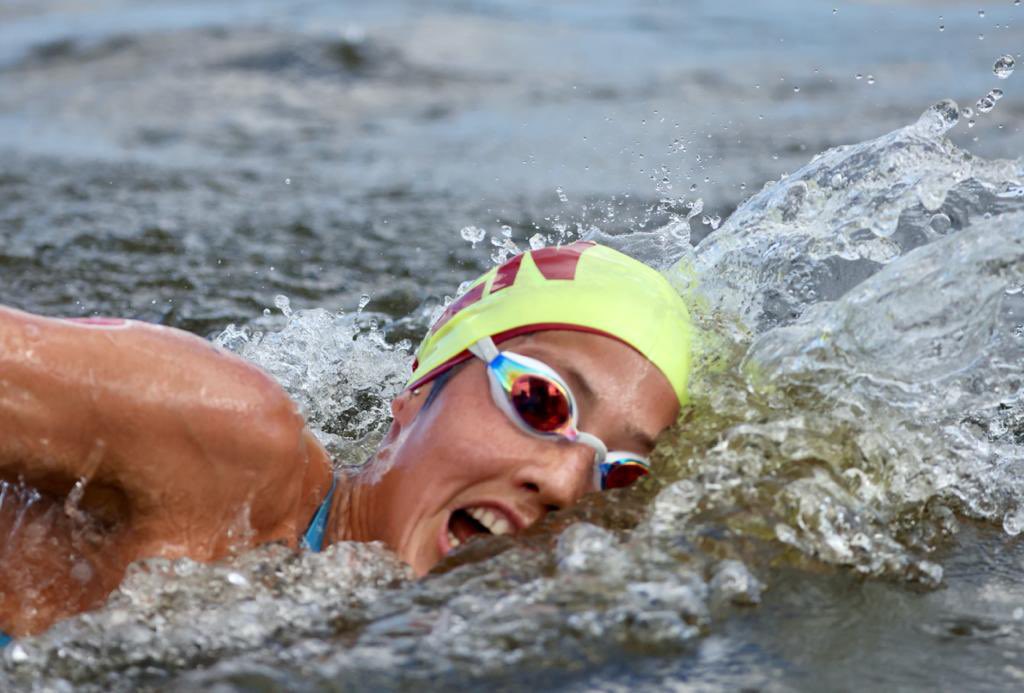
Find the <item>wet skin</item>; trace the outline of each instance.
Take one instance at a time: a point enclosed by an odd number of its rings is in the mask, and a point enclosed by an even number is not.
[[[25,483],[16,489],[8,484],[0,496],[0,629],[17,636],[43,631],[55,621],[99,605],[120,582],[129,563],[146,557],[191,558],[208,562],[274,540],[295,547],[331,482],[331,462],[283,390],[261,370],[185,332],[138,323],[86,324],[43,318],[0,307],[0,480]],[[422,575],[450,550],[449,529],[461,539],[483,531],[464,511],[489,509],[488,522],[512,533],[534,522],[549,510],[570,505],[592,489],[593,450],[580,444],[539,439],[522,432],[493,404],[483,363],[475,359],[461,367],[431,406],[423,408],[430,387],[403,393],[392,402],[393,425],[374,463],[359,477],[341,480],[332,508],[326,542],[382,540]],[[499,346],[545,361],[563,375],[578,400],[581,428],[603,439],[609,448],[649,454],[654,438],[674,421],[679,408],[667,379],[639,354],[614,339],[577,332],[544,332],[517,338]]]

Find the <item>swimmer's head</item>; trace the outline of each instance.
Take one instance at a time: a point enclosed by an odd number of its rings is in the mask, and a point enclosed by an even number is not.
[[[687,397],[691,328],[684,302],[659,273],[609,248],[589,242],[525,253],[484,275],[437,320],[420,347],[410,384],[392,403],[393,423],[370,473],[363,476],[349,509],[350,539],[383,541],[422,574],[460,544],[477,535],[516,533],[549,512],[572,505],[588,492],[624,485],[636,477],[606,474],[607,462],[644,459],[652,452],[657,436],[674,422]],[[514,383],[526,371],[530,386],[514,392]]]
[[[419,347],[409,388],[422,386],[455,365],[470,358],[469,348],[483,337],[491,337],[496,344],[519,335],[549,330],[587,331],[617,339],[635,350],[656,366],[669,381],[681,405],[686,403],[691,359],[692,326],[683,300],[659,272],[613,249],[583,240],[567,246],[547,248],[523,253],[481,276],[437,318]]]

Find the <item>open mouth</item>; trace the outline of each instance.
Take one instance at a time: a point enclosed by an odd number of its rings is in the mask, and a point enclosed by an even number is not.
[[[488,506],[469,506],[454,511],[449,519],[447,537],[451,550],[456,548],[473,537],[479,535],[501,535],[514,533],[516,528],[511,519],[502,511],[496,508]]]

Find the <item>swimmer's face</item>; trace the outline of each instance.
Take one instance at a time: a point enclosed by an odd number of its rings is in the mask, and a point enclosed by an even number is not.
[[[593,477],[594,449],[582,444],[536,438],[520,430],[493,402],[484,362],[474,358],[463,365],[428,408],[423,405],[429,390],[402,393],[393,403],[394,423],[377,461],[378,471],[359,486],[361,539],[382,540],[422,575],[452,549],[451,537],[462,543],[484,533],[514,533],[539,520],[546,512],[572,505],[586,493],[595,491]],[[541,360],[559,372],[576,397],[580,429],[600,437],[609,448],[649,455],[658,434],[674,422],[680,408],[668,380],[640,354],[615,339],[582,332],[548,331],[504,341],[499,347]]]

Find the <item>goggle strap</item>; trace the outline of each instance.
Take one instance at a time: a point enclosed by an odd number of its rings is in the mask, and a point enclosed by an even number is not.
[[[500,354],[490,335],[482,338],[468,348],[471,353],[482,360],[487,364],[491,364]]]

